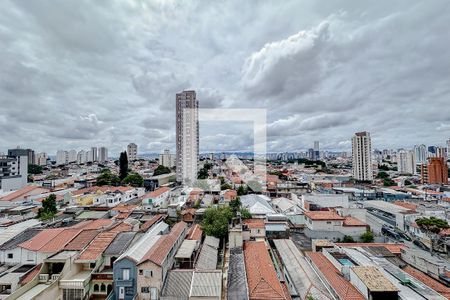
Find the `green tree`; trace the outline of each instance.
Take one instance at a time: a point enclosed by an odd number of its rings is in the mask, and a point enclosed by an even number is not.
[[[38,174],[42,174],[43,170],[42,166],[33,164],[29,164],[28,167],[28,173],[31,174],[35,175]]]
[[[206,235],[210,235],[219,238],[223,238],[227,236],[229,223],[233,217],[233,213],[229,207],[223,206],[225,207],[215,207],[207,208],[204,215],[202,224],[202,228]]]
[[[353,238],[353,237],[346,235],[343,237],[343,243],[351,243],[355,242]]]
[[[368,243],[372,243],[374,240],[374,236],[372,231],[366,231],[365,233],[361,235],[361,238],[360,236],[362,242]]]
[[[231,185],[227,184],[229,183],[225,183],[221,185],[221,190],[227,190],[232,188]]]
[[[393,181],[393,180],[389,178],[385,178],[383,181],[383,185],[386,186],[393,186],[397,184]]]
[[[45,198],[42,202],[42,206],[38,211],[38,217],[42,220],[47,220],[53,218],[57,211],[56,202],[56,195],[54,194],[50,194],[49,196]]]
[[[120,167],[119,176],[122,181],[127,175],[128,173],[128,161],[127,154],[125,151],[120,153],[119,162],[119,169]]]
[[[413,184],[412,183],[410,180],[405,180],[404,183],[405,186],[409,186]]]
[[[239,196],[241,196],[247,194],[247,190],[245,189],[243,185],[240,185],[237,190],[238,197]]]
[[[385,165],[378,165],[378,169],[381,170],[385,171],[389,171],[389,167]]]
[[[172,172],[171,171],[170,168],[166,167],[162,165],[158,165],[158,166],[154,171],[153,175],[156,176],[164,174],[168,174]]]
[[[233,215],[236,215],[237,211],[239,211],[241,207],[241,202],[239,197],[238,197],[235,199],[230,201],[229,206],[231,210],[233,213]]]
[[[206,179],[209,177],[208,170],[206,168],[202,168],[198,171],[198,175],[197,178],[200,179]]]
[[[133,172],[131,173],[130,173],[123,179],[123,183],[126,184],[128,184],[134,187],[142,187],[143,185],[144,180],[142,176],[137,173]]]
[[[378,173],[376,177],[376,178],[380,179],[384,179],[389,178],[389,175],[385,172],[382,171]]]
[[[112,174],[110,170],[108,169],[104,169],[100,175],[96,178],[96,185],[99,186],[109,185],[116,186],[120,185],[120,178],[116,174]]]
[[[428,232],[437,233],[439,233],[442,229],[446,229],[450,227],[447,222],[447,221],[431,216],[433,217],[425,217],[419,218],[415,220],[416,224],[422,229]]]
[[[240,209],[241,217],[243,219],[251,219],[252,217],[251,213],[247,210],[249,209],[243,208]]]

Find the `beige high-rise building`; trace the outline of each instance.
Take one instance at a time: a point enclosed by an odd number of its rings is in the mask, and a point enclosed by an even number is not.
[[[175,155],[171,154],[169,150],[166,149],[165,151],[164,149],[164,153],[159,155],[159,164],[165,167],[169,168],[173,168],[175,165]]]
[[[105,163],[108,159],[108,149],[105,147],[99,147],[101,148],[97,148],[99,149],[98,156],[98,161],[101,163]]]
[[[373,181],[372,153],[371,140],[369,132],[356,132],[352,139],[352,152],[353,172],[353,176],[355,180]]]
[[[199,150],[199,135],[198,112],[198,103],[195,91],[185,91],[176,94],[176,159],[177,181],[185,185],[193,184],[196,181],[197,177]]]
[[[134,143],[129,143],[127,147],[127,155],[128,161],[133,161],[137,159],[137,145]]]

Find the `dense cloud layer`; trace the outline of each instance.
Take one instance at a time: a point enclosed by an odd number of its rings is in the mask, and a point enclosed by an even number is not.
[[[427,1],[325,1],[220,1],[49,1],[7,0],[0,3],[0,152],[18,145],[53,154],[58,149],[86,149],[91,146],[107,146],[114,155],[130,142],[138,143],[141,152],[160,152],[165,148],[174,149],[175,93],[185,89],[195,89],[202,108],[266,108],[268,117],[268,151],[300,150],[311,147],[313,140],[320,140],[323,148],[348,150],[350,137],[355,131],[367,130],[372,133],[375,147],[410,147],[416,143],[443,144],[450,136],[450,35],[448,28],[450,4],[447,0]],[[251,150],[253,138],[250,124],[201,124],[201,149],[206,151]]]

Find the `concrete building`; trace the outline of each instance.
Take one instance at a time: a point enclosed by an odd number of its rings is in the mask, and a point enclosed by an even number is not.
[[[68,152],[63,150],[58,150],[56,154],[56,165],[64,165],[68,163]]]
[[[92,158],[92,162],[94,162],[98,161],[98,158],[97,147],[91,147],[91,150],[90,150],[92,154],[91,153]]]
[[[19,156],[27,156],[28,162],[28,164],[35,164],[34,150],[30,149],[25,149],[18,148],[14,149],[8,149],[8,156],[18,157]]]
[[[176,94],[176,157],[177,181],[185,185],[193,184],[197,178],[199,151],[199,135],[198,112],[198,103],[195,91],[183,91],[183,92]]]
[[[421,166],[422,183],[435,184],[448,184],[448,166],[445,158],[441,157],[428,157],[428,163]]]
[[[83,164],[87,162],[86,157],[86,152],[84,150],[80,150],[77,155],[77,164]]]
[[[417,165],[418,164],[423,164],[427,162],[427,147],[423,144],[419,145],[414,146],[414,159]]]
[[[35,164],[42,166],[43,166],[47,165],[47,161],[48,157],[46,153],[42,152],[43,153],[39,153],[35,154]]]
[[[137,159],[137,150],[138,146],[134,143],[131,143],[127,145],[127,153],[128,161],[133,161]]]
[[[372,155],[371,140],[369,132],[357,132],[352,139],[352,152],[353,172],[353,176],[356,180],[373,181]]]
[[[76,150],[70,150],[68,153],[68,162],[71,163],[76,162],[77,160],[77,154]]]
[[[164,150],[164,153],[159,155],[159,164],[165,167],[169,168],[173,168],[175,165],[175,155],[171,154],[169,150],[165,149],[167,150]]]
[[[416,169],[416,165],[415,161],[414,152],[409,150],[399,150],[397,154],[397,162],[398,172],[402,174],[413,174],[417,173]]]
[[[99,149],[98,158],[98,162],[103,163],[105,163],[108,159],[108,149],[105,147],[100,147]]]
[[[320,158],[320,150],[319,141],[314,141],[314,145],[313,160],[319,160]]]
[[[0,156],[0,190],[3,190],[5,192],[21,189],[27,185],[28,167],[28,156],[24,155],[25,156]]]

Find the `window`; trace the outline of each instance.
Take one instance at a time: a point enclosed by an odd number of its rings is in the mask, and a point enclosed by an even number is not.
[[[125,290],[125,294],[128,295],[132,295],[134,294],[134,290],[133,287],[126,287]]]
[[[99,290],[99,286],[100,285],[96,284],[94,286],[94,292],[98,292]]]
[[[144,276],[147,277],[153,277],[153,271],[151,270],[145,270],[144,272]]]
[[[13,253],[8,253],[7,257],[8,259],[12,259],[13,257]]]
[[[150,291],[149,287],[141,287],[141,293],[149,293]]]
[[[130,269],[123,269],[122,278],[122,280],[129,280],[130,278]]]
[[[143,275],[143,270],[141,269],[139,269],[139,275]]]
[[[328,224],[332,224],[332,222],[330,221],[325,222]]]
[[[33,252],[29,251],[28,251],[27,255],[27,259],[28,261],[32,261],[33,259]]]

